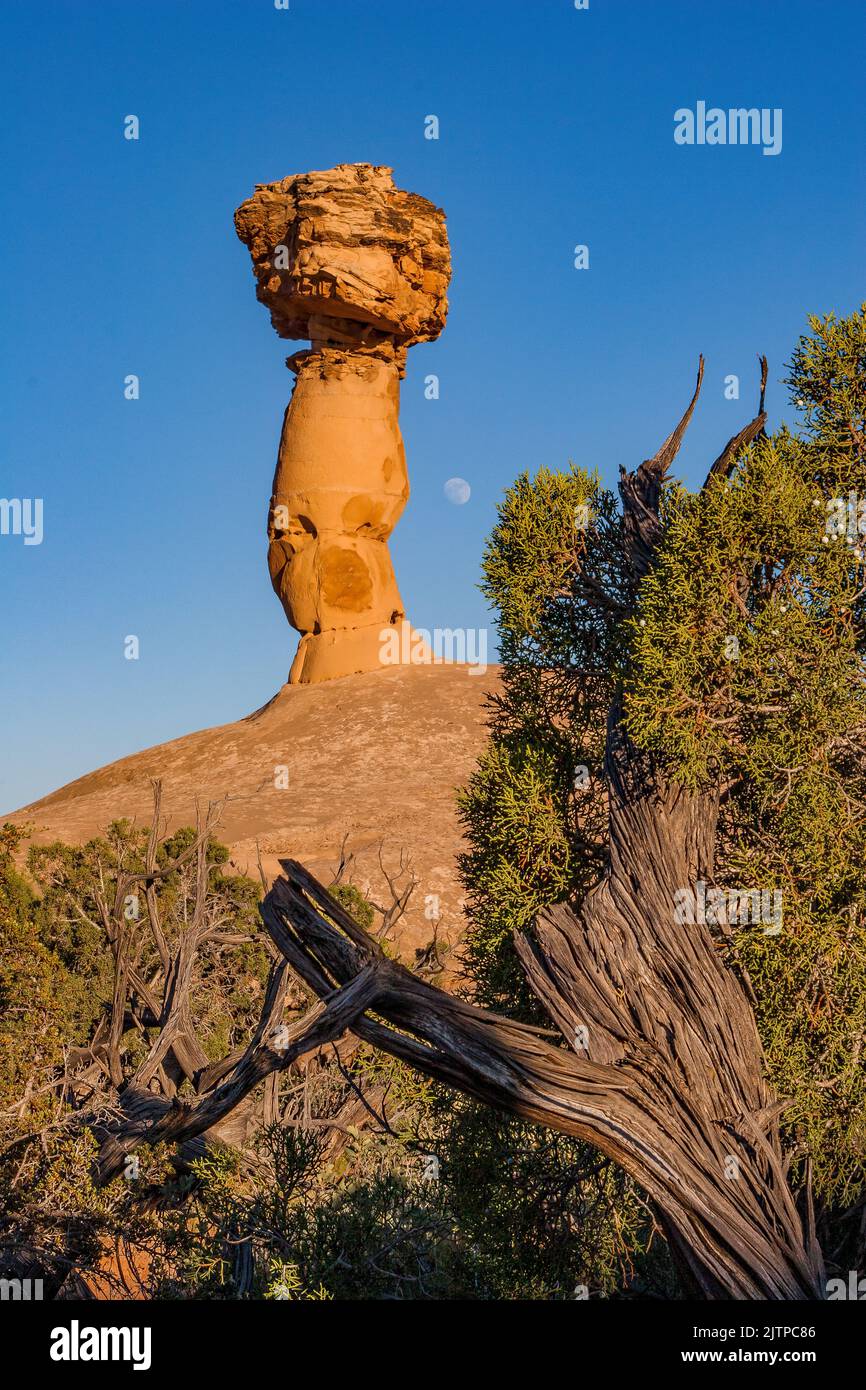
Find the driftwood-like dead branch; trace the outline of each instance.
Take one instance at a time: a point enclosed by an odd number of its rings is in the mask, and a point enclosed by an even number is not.
[[[702,384],[704,371],[704,357],[700,355],[694,393],[687,408],[678,424],[653,457],[646,460],[632,473],[621,468],[619,488],[623,503],[625,540],[628,564],[635,584],[647,573],[653,551],[661,535],[661,525],[658,514],[662,488],[668,469],[676,456],[698,400]]]
[[[546,914],[536,942],[523,937],[520,950],[531,981],[574,1047],[552,1046],[534,1029],[477,1008],[430,985],[387,957],[302,866],[288,859],[261,911],[276,943],[309,986],[326,998],[371,968],[375,977],[374,1002],[349,1025],[357,1036],[479,1100],[592,1143],[623,1166],[651,1196],[697,1291],[708,1297],[818,1298],[822,1275],[820,1255],[804,1229],[787,1184],[772,1113],[774,1099],[761,1077],[761,1056],[753,1020],[737,980],[722,965],[706,927],[660,940],[655,966],[628,938],[629,903],[611,925],[620,928],[620,971],[612,979],[590,931],[562,906]],[[695,810],[673,792],[670,805],[654,810],[675,814],[686,852],[695,839]]]
[[[727,478],[732,472],[741,451],[756,439],[765,429],[767,416],[764,408],[768,369],[766,356],[759,356],[761,368],[759,406],[757,415],[733,437],[728,442],[709,470],[707,481],[714,477]]]
[[[387,939],[392,933],[398,921],[402,918],[418,882],[408,855],[401,846],[398,869],[391,871],[387,870],[383,856],[384,844],[380,843],[378,850],[378,864],[390,894],[390,901],[385,907],[370,897],[370,905],[383,917],[376,934],[382,939]]]
[[[378,986],[375,970],[369,968],[358,972],[344,990],[338,990],[325,1002],[317,1002],[304,1017],[291,1024],[278,1024],[276,1002],[283,980],[276,981],[253,1039],[227,1077],[200,1096],[169,1100],[129,1084],[120,1095],[123,1120],[103,1135],[98,1158],[99,1179],[106,1182],[119,1173],[128,1152],[138,1144],[179,1143],[204,1134],[233,1112],[253,1089],[270,1074],[286,1069],[299,1056],[343,1035],[356,1016],[374,1003]]]

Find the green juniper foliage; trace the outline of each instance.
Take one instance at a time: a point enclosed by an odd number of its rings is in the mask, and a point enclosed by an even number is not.
[[[148,833],[120,820],[102,836],[76,847],[57,843],[28,850],[26,876],[15,866],[26,836],[11,824],[0,829],[0,1188],[5,1193],[0,1216],[0,1270],[33,1270],[53,1294],[72,1270],[94,1265],[107,1241],[122,1237],[157,1255],[164,1245],[160,1220],[141,1195],[173,1192],[178,1177],[167,1152],[142,1146],[138,1154],[140,1176],[134,1186],[121,1177],[104,1189],[93,1184],[94,1139],[74,1124],[75,1109],[88,1095],[89,1081],[73,1087],[68,1076],[76,1070],[76,1049],[87,1050],[108,1014],[113,990],[114,960],[98,908],[99,890],[113,903],[118,872],[143,869]],[[224,872],[229,850],[214,841],[208,847],[208,909],[213,926],[227,928],[225,941],[216,935],[199,955],[191,998],[191,1017],[207,1056],[217,1059],[246,1039],[259,1016],[268,969],[257,908],[260,888],[250,878]],[[190,918],[195,886],[194,864],[188,864],[157,881],[156,893],[162,926],[169,945],[175,942]],[[143,1030],[130,1022],[122,1041],[121,1058],[128,1077],[149,1048]],[[156,851],[158,869],[175,862],[195,841],[195,831],[187,826],[163,842]],[[142,894],[138,965],[147,978],[156,963]]]
[[[531,928],[540,907],[588,890],[602,872],[605,856],[605,806],[602,777],[606,716],[625,646],[615,618],[627,582],[621,568],[616,502],[597,480],[572,466],[562,475],[543,468],[534,479],[524,473],[507,493],[485,554],[483,591],[497,612],[502,668],[502,692],[491,701],[490,740],[459,802],[469,847],[461,858],[470,926],[462,949],[466,991],[478,1002],[526,1021],[549,1024],[527,987],[513,944],[513,933]],[[465,1230],[474,1230],[491,1296],[546,1298],[651,1293],[670,1296],[675,1286],[663,1243],[655,1237],[654,1222],[633,1182],[590,1146],[495,1113],[470,1101],[449,1099],[442,1148]],[[601,612],[575,599],[588,585],[611,596],[610,606]]]
[[[19,1099],[34,1075],[41,1075],[60,1063],[66,1030],[64,1006],[69,997],[68,978],[59,960],[41,939],[34,918],[35,894],[24,876],[15,867],[15,856],[26,836],[17,827],[7,824],[0,829],[0,1112]],[[46,1098],[33,1101],[37,1115],[46,1113]],[[3,1133],[0,1116],[0,1139]]]
[[[352,916],[361,927],[368,931],[372,928],[375,915],[372,905],[355,885],[350,883],[338,883],[331,885],[329,892]]]
[[[605,723],[621,643],[612,614],[604,616],[574,601],[575,576],[615,595],[623,591],[616,540],[616,509],[613,497],[592,477],[571,466],[565,475],[542,469],[534,480],[524,473],[507,493],[485,553],[482,590],[497,612],[503,691],[492,700],[490,742],[459,803],[470,846],[461,862],[472,924],[464,952],[478,1001],[499,1009],[535,1013],[511,944],[511,933],[530,924],[541,907],[591,886],[604,864],[604,807],[601,776]]]
[[[29,849],[27,866],[40,895],[34,914],[41,941],[66,968],[74,998],[67,995],[66,1015],[69,1041],[82,1045],[111,1001],[115,963],[97,907],[96,893],[100,882],[110,882],[112,895],[118,870],[143,870],[148,832],[124,820],[111,823],[105,835],[76,848],[59,843]],[[210,909],[214,926],[230,923],[233,936],[246,935],[247,941],[209,942],[200,954],[192,1000],[194,1025],[206,1054],[214,1061],[246,1038],[258,1017],[267,973],[267,957],[261,938],[258,910],[259,885],[246,876],[222,871],[230,856],[227,847],[213,840],[208,847]],[[157,900],[167,942],[171,948],[189,920],[194,892],[194,866],[188,863],[157,882]],[[194,843],[196,831],[184,826],[160,844],[157,851],[158,870],[180,859]],[[142,891],[140,910],[142,914],[140,967],[146,974],[158,961],[145,920],[146,908]],[[125,1042],[131,1063],[143,1053],[143,1044],[131,1029]]]
[[[729,478],[715,478],[697,494],[669,482],[662,497],[663,543],[640,589],[635,617],[624,621],[616,606],[626,590],[615,500],[587,473],[522,475],[506,496],[484,560],[484,591],[498,611],[504,687],[492,710],[490,743],[461,801],[469,845],[463,864],[472,917],[465,958],[476,996],[489,1005],[535,1018],[511,940],[547,902],[584,893],[600,873],[605,857],[605,806],[598,779],[608,704],[614,690],[622,691],[627,727],[636,743],[666,762],[672,775],[693,789],[716,786],[723,791],[715,884],[733,891],[781,890],[784,922],[780,933],[753,922],[723,924],[719,942],[750,988],[772,1081],[791,1103],[784,1116],[785,1137],[795,1153],[794,1181],[811,1167],[826,1254],[843,1264],[863,1257],[862,1215],[866,1192],[866,898],[864,625],[866,590],[866,311],[866,306],[845,320],[813,318],[793,357],[787,382],[806,423],[797,435],[785,427],[744,450]],[[590,529],[572,532],[573,510],[589,503]]]
[[[697,497],[672,488],[667,498],[667,538],[658,562],[642,587],[638,614],[631,626],[633,659],[627,682],[630,731],[640,744],[669,758],[678,777],[695,788],[719,779],[723,789],[717,880],[722,886],[781,889],[784,917],[781,935],[737,923],[730,946],[755,992],[757,1017],[773,1082],[792,1102],[784,1126],[803,1163],[809,1159],[831,1255],[856,1235],[866,1193],[866,848],[864,735],[866,731],[866,559],[866,305],[846,320],[813,318],[793,357],[786,384],[806,420],[802,435],[783,428],[745,451],[729,481],[716,480]]]

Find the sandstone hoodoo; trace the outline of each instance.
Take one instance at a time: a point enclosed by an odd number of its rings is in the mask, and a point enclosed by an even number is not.
[[[406,618],[387,543],[410,495],[404,448],[399,426],[399,385],[410,345],[435,339],[445,325],[451,264],[444,213],[424,198],[395,188],[390,168],[347,164],[262,185],[235,213],[235,226],[252,257],[258,297],[269,309],[274,328],[282,338],[309,340],[312,346],[286,359],[297,378],[283,424],[268,521],[270,575],[289,621],[302,635],[289,677],[291,683],[309,683],[380,668],[383,629],[402,626]]]

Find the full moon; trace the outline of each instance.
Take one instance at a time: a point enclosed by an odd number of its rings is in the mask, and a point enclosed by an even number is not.
[[[444,492],[447,499],[455,505],[463,505],[469,500],[471,493],[471,487],[463,478],[455,477],[448,480],[444,486]]]

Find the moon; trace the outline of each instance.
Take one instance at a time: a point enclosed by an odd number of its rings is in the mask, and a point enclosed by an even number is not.
[[[449,479],[444,485],[444,493],[448,501],[455,505],[464,505],[469,499],[471,495],[470,485],[463,478],[455,477]]]

